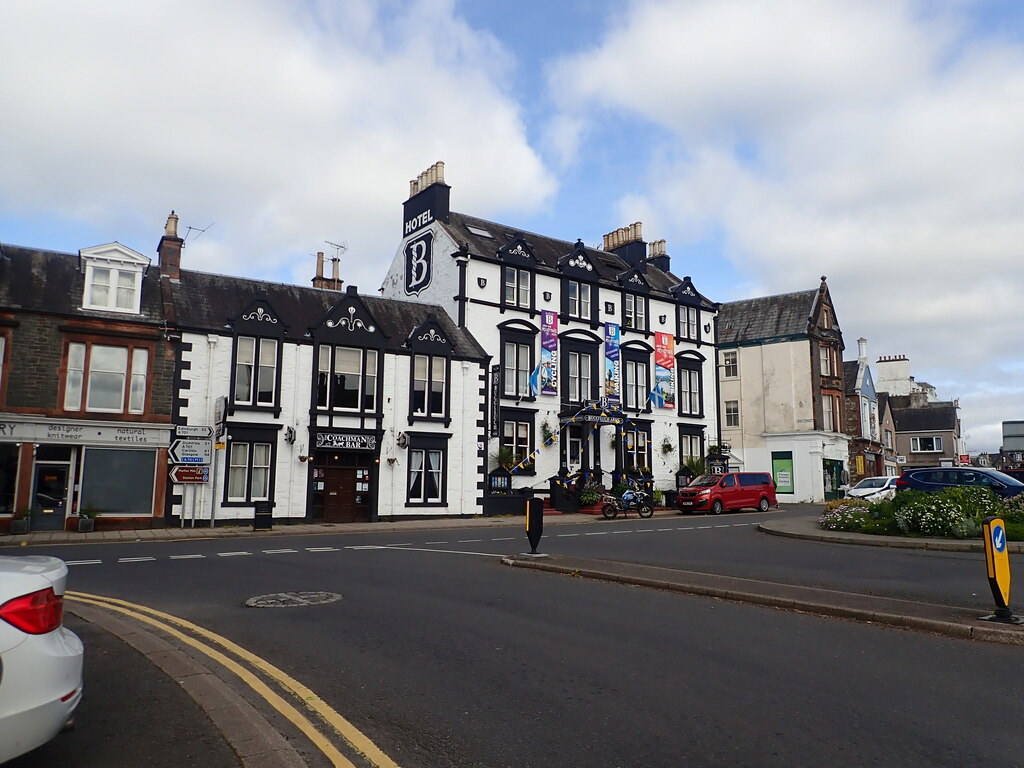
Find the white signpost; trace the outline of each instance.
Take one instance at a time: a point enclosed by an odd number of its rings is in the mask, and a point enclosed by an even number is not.
[[[175,428],[175,436],[181,438],[212,438],[214,432],[213,427],[209,426],[177,425]]]
[[[169,456],[171,463],[175,464],[196,465],[211,465],[213,448],[211,439],[177,439],[170,445]]]

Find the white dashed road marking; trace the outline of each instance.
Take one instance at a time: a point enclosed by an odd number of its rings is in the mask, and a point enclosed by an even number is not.
[[[251,555],[251,552],[242,551],[233,551],[229,552],[224,552],[216,553],[220,557],[246,556]]]
[[[263,554],[274,554],[293,553],[297,553],[297,550],[293,549],[276,549],[272,550],[263,550]]]
[[[103,560],[83,560],[79,561],[66,561],[66,565],[70,566],[73,565],[82,565],[101,564]]]
[[[306,548],[306,551],[311,552],[328,552],[339,551],[339,548],[329,547],[318,547],[314,548]]]
[[[139,562],[143,562],[154,561],[157,559],[154,557],[135,557],[133,558],[120,558],[116,561],[120,563]]]
[[[170,559],[174,560],[181,559],[201,559],[205,558],[205,555],[199,554],[184,554],[182,555],[171,555]]]

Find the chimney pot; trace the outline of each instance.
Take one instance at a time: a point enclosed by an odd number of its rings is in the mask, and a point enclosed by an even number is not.
[[[316,278],[323,278],[324,254],[322,251],[316,254],[317,259],[316,268]]]

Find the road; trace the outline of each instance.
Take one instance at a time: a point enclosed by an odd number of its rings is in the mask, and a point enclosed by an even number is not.
[[[308,686],[405,768],[459,766],[751,766],[1024,764],[1024,699],[1010,674],[1020,664],[1020,649],[931,636],[650,590],[506,568],[496,556],[523,551],[526,540],[519,525],[505,529],[431,531],[52,548],[73,564],[70,588],[148,605],[208,628],[259,654]],[[763,514],[549,526],[540,550],[619,559],[758,578],[991,608],[979,557],[818,544],[767,537],[752,526]],[[315,606],[269,609],[244,606],[253,595],[324,590],[342,595],[337,602]],[[329,764],[300,739],[289,734],[312,766]],[[178,705],[170,702],[157,723],[175,718]]]

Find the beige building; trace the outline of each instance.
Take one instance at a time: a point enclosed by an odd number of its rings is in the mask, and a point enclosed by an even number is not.
[[[818,289],[722,304],[718,320],[718,363],[723,447],[728,449],[730,467],[739,471],[772,471],[780,502],[812,502],[840,497],[840,487],[848,478],[847,466],[849,438],[843,432],[842,336],[824,276]]]

